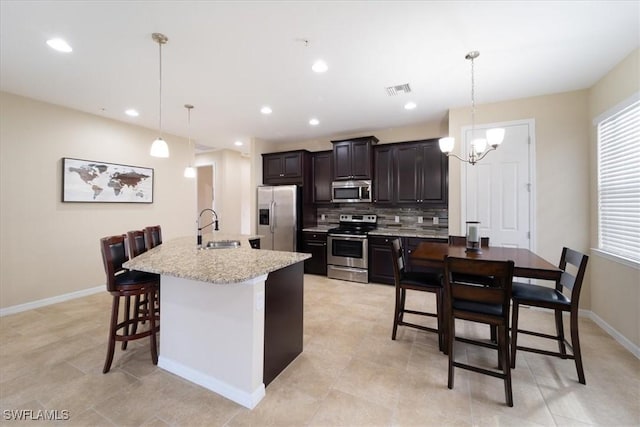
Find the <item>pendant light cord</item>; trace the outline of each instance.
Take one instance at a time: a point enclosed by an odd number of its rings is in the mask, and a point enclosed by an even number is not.
[[[158,42],[159,48],[159,128],[160,138],[162,138],[162,42]]]
[[[471,137],[473,141],[475,130],[475,108],[476,110],[475,103],[475,90],[474,67],[474,57],[471,57],[471,87],[472,115],[472,132]]]

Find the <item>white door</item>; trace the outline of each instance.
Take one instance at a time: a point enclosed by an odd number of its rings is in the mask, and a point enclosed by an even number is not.
[[[492,127],[505,127],[505,135],[503,143],[479,162],[474,165],[466,164],[462,169],[463,176],[462,203],[464,215],[462,215],[463,226],[460,230],[466,230],[464,221],[480,221],[481,236],[489,236],[491,246],[514,247],[535,249],[532,238],[534,234],[533,197],[535,193],[533,175],[533,133],[534,125],[533,120],[528,120],[480,127],[476,126],[476,134]],[[464,130],[465,147],[469,147],[471,138],[471,128]]]

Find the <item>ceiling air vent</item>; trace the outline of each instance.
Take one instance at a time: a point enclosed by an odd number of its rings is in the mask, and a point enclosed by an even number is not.
[[[411,89],[408,83],[406,84],[399,85],[387,87],[386,90],[389,96],[394,96],[401,93],[407,93],[411,92]]]

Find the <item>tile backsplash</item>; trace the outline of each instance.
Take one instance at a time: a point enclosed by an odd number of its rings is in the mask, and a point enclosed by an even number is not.
[[[409,208],[391,207],[386,208],[364,203],[356,203],[352,204],[342,204],[337,207],[333,206],[329,207],[317,207],[317,222],[318,226],[326,225],[331,226],[339,224],[339,214],[377,214],[378,229],[398,229],[404,231],[411,231],[415,230],[435,235],[448,235],[448,209],[444,208],[435,208],[423,207],[417,208],[413,207]],[[422,216],[422,223],[418,222]],[[398,222],[394,221],[398,216]]]

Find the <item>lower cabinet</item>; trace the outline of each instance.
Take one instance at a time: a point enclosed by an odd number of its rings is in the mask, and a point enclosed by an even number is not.
[[[406,267],[406,271],[413,272],[433,272],[430,269],[423,267],[413,265],[411,261],[411,255],[421,242],[444,243],[448,243],[448,239],[444,238],[427,238],[409,237],[405,237],[402,242],[405,253]]]
[[[371,282],[387,284],[395,284],[393,267],[393,263],[390,245],[391,241],[397,237],[390,236],[372,236],[368,236],[369,260],[369,281]]]
[[[302,232],[302,252],[312,254],[311,258],[304,261],[304,272],[308,274],[327,275],[327,233],[313,232]]]

